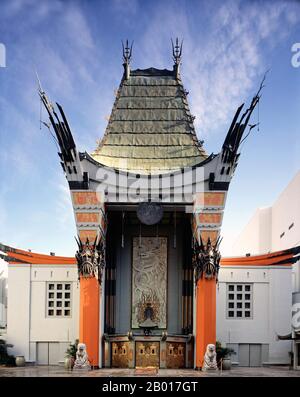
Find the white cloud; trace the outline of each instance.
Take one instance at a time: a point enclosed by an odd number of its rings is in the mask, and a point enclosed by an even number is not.
[[[139,6],[139,1],[137,0],[110,0],[110,4],[111,8],[116,16],[124,23],[124,21],[126,25],[132,23],[132,19],[131,18],[135,16],[137,14]]]
[[[264,48],[274,46],[290,32],[291,27],[300,21],[299,7],[292,3],[269,2],[259,3],[255,2],[249,3],[234,1],[225,1],[221,7],[211,10],[211,19],[204,21],[203,17],[209,12],[203,8],[212,7],[206,3],[194,3],[193,17],[199,21],[199,26],[205,22],[206,31],[196,31],[191,20],[191,15],[183,10],[179,11],[170,3],[160,4],[145,31],[142,41],[142,57],[145,63],[160,67],[165,66],[166,54],[166,46],[171,37],[177,35],[184,38],[184,46],[182,72],[183,81],[187,89],[191,91],[189,98],[192,112],[196,117],[195,123],[201,137],[206,137],[222,129],[223,135],[238,105],[254,93],[263,74],[270,66],[269,61],[264,54]]]
[[[86,19],[80,9],[74,6],[65,8],[67,9],[63,14],[62,23],[65,23],[66,25],[64,29],[70,40],[74,42],[77,47],[81,48],[85,48],[89,50],[94,48],[94,43],[91,32]]]

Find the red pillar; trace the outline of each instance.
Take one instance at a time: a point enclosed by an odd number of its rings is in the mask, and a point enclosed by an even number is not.
[[[99,333],[100,325],[99,321],[100,299],[100,286],[98,280],[94,277],[85,278],[81,276],[80,281],[80,316],[79,339],[80,343],[85,343],[86,345],[87,353],[92,367],[99,366]]]
[[[195,339],[196,356],[195,365],[197,369],[202,368],[206,348],[208,344],[216,344],[216,278],[207,279],[203,276],[197,281],[196,294],[196,341]]]

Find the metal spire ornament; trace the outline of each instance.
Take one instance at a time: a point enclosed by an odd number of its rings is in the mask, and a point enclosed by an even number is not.
[[[172,45],[173,59],[175,64],[180,64],[181,60],[182,51],[183,41],[182,39],[180,46],[179,44],[179,40],[177,36],[175,44],[175,46],[173,41],[171,38]]]
[[[172,46],[172,50],[174,63],[174,67],[173,67],[175,74],[176,79],[180,78],[179,77],[179,69],[181,61],[182,49],[183,43],[183,39],[179,45],[179,40],[177,36],[175,44],[175,46],[173,41],[171,38]]]
[[[122,40],[123,57],[124,75],[125,79],[128,80],[130,76],[130,64],[132,53],[133,42],[132,41],[130,48],[129,45],[128,39],[126,41],[126,46]]]

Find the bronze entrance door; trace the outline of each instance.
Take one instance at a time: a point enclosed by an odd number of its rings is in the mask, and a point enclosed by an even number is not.
[[[159,342],[145,341],[140,341],[136,342],[136,367],[159,367],[159,363],[160,361],[159,359],[160,355]]]

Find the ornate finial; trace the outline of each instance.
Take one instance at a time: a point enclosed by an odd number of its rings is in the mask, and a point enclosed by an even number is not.
[[[125,75],[126,80],[128,80],[130,76],[130,68],[129,66],[132,54],[132,51],[133,43],[132,41],[130,48],[129,45],[128,38],[126,41],[126,46],[124,46],[124,42],[122,40],[123,58],[124,63],[123,63]]]
[[[128,38],[126,41],[126,46],[124,46],[124,42],[122,40],[123,55],[123,59],[124,63],[125,63],[129,64],[131,59],[132,53],[133,42],[132,41],[130,48],[129,45]]]
[[[182,52],[183,41],[182,39],[180,46],[179,44],[179,40],[177,36],[175,46],[173,41],[171,38],[172,46],[173,58],[175,65],[179,65],[180,64]]]
[[[179,79],[179,70],[181,61],[182,49],[183,44],[183,40],[182,39],[180,46],[179,44],[179,40],[177,36],[175,46],[173,41],[171,38],[172,46],[173,57],[174,63],[174,67],[173,67],[176,79]]]

